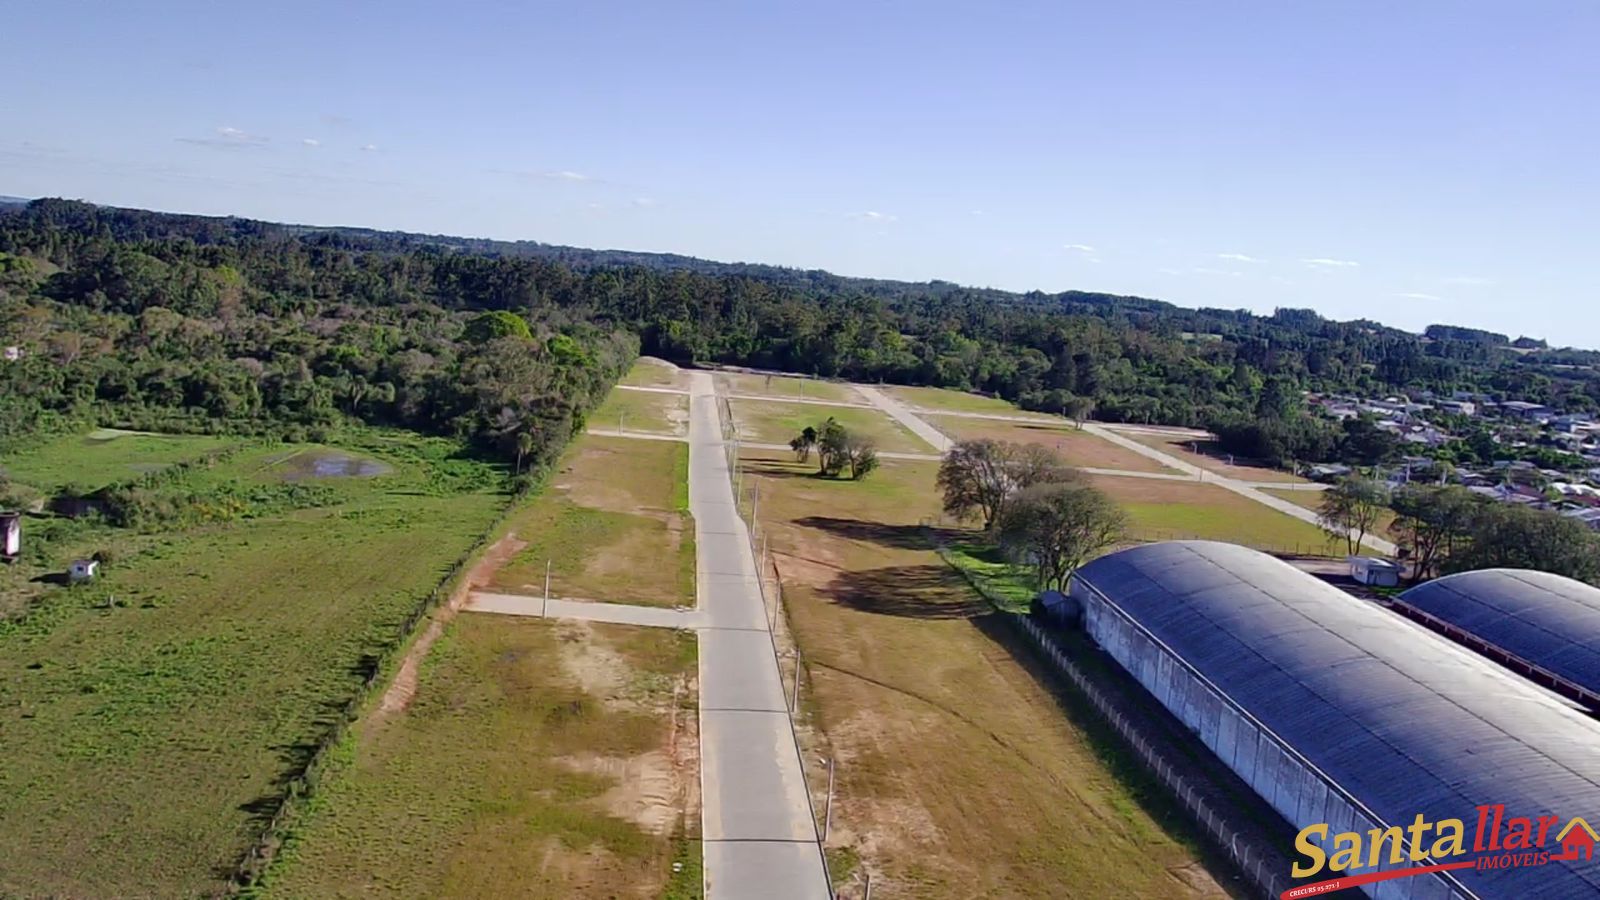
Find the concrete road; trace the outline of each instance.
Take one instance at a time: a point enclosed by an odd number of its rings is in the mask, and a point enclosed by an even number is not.
[[[923,419],[919,417],[907,406],[878,389],[864,385],[855,385],[856,390],[874,406],[891,416],[926,442],[941,454],[947,451],[953,443],[948,437]]]
[[[705,626],[709,618],[700,610],[581,601],[558,598],[543,598],[485,592],[472,592],[464,609],[468,611],[523,616],[568,619],[654,627],[695,629]]]
[[[723,441],[720,408],[710,373],[690,372],[691,397],[689,482],[690,508],[696,527],[698,608],[709,620],[700,633],[699,666],[705,887],[707,900],[820,900],[829,894],[817,830],[803,776],[799,749],[792,726],[745,525],[736,512]]]

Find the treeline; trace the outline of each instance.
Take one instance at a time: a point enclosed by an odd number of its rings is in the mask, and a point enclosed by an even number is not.
[[[1263,408],[1292,423],[1303,390],[1390,394],[1402,387],[1469,388],[1582,410],[1600,407],[1600,386],[1591,370],[1556,369],[1471,337],[1428,340],[1370,322],[1331,322],[1308,310],[1284,309],[1266,318],[1241,311],[1182,309],[1149,299],[1073,292],[1019,294],[953,285],[841,278],[827,273],[619,252],[162,214],[47,199],[0,210],[0,251],[10,255],[0,276],[10,299],[0,335],[35,348],[34,362],[63,372],[41,410],[71,409],[77,400],[106,402],[152,417],[191,411],[229,421],[291,421],[311,426],[346,414],[511,447],[517,420],[530,419],[542,430],[564,428],[633,348],[682,363],[724,362],[864,380],[932,385],[992,392],[1027,407],[1060,412],[1090,401],[1101,419],[1199,426],[1257,419]],[[510,311],[531,324],[532,340],[494,346],[463,339],[466,323],[483,311]],[[84,371],[108,351],[118,362],[108,371]]]

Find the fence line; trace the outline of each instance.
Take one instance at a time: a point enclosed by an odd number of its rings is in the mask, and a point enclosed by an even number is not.
[[[1116,700],[1100,687],[1056,642],[1031,616],[1010,611],[1007,601],[962,567],[952,564],[1008,624],[1019,628],[1045,656],[1091,703],[1100,714],[1134,750],[1143,764],[1182,804],[1191,817],[1266,897],[1278,897],[1294,883],[1282,874],[1279,855],[1256,848],[1251,837],[1228,825],[1226,815],[1218,812],[1189,779],[1175,769],[1130,719],[1117,708]],[[946,549],[939,546],[939,554],[949,562]]]
[[[1144,764],[1182,803],[1195,822],[1210,836],[1212,840],[1266,896],[1276,897],[1294,885],[1280,870],[1277,855],[1254,848],[1250,837],[1228,825],[1225,814],[1219,813],[1189,778],[1178,772],[1132,722],[1118,710],[1114,699],[1104,691],[1064,652],[1041,626],[1029,616],[1001,613],[1025,632],[1056,667],[1092,704],[1134,750]]]

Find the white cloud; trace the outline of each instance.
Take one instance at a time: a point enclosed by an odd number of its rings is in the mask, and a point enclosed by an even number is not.
[[[1483,286],[1492,284],[1491,279],[1475,276],[1456,276],[1443,279],[1443,283],[1448,285],[1471,286]]]
[[[985,215],[984,211],[979,209],[974,209],[969,211],[969,215],[973,216],[978,217]]]
[[[1329,258],[1308,258],[1301,261],[1307,265],[1322,268],[1352,268],[1359,267],[1360,263],[1355,261]]]
[[[1066,244],[1062,246],[1064,250],[1076,252],[1084,254],[1093,254],[1097,251],[1093,246],[1082,244]]]
[[[202,138],[180,137],[176,141],[202,146],[221,148],[237,148],[258,147],[266,144],[271,140],[267,137],[253,134],[232,126],[220,126],[214,129],[215,137]]]
[[[631,201],[633,206],[639,208],[646,208],[655,206],[658,203],[653,198],[645,197],[637,197]]]
[[[1205,267],[1197,267],[1191,270],[1194,274],[1212,276],[1231,277],[1236,278],[1245,276],[1243,272],[1234,270],[1228,270]]]
[[[1215,258],[1228,261],[1251,263],[1261,262],[1261,260],[1244,254],[1236,253],[1218,253]]]
[[[313,138],[303,138],[301,142],[304,146],[315,148],[320,146],[320,141]]]
[[[361,145],[360,150],[364,152],[376,152],[379,148],[374,144],[370,144]]]
[[[1393,295],[1398,298],[1411,299],[1427,301],[1437,301],[1442,299],[1438,296],[1426,293],[1416,292],[1401,292]]]
[[[565,170],[540,173],[541,177],[554,180],[559,180],[573,182],[590,182],[596,180],[589,176],[575,171]]]
[[[1169,275],[1179,275],[1183,274],[1180,270],[1169,268],[1160,268],[1156,271],[1160,274]]]
[[[898,221],[897,216],[877,211],[869,210],[847,214],[847,217],[867,222],[884,223],[890,223]]]

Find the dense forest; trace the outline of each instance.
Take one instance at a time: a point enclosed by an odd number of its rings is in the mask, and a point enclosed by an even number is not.
[[[1478,330],[1440,326],[1421,336],[1366,321],[1335,322],[1298,308],[1260,317],[1243,311],[1180,308],[1154,300],[1077,292],[1020,294],[952,285],[842,278],[827,273],[657,255],[155,213],[57,199],[0,208],[0,344],[22,347],[22,360],[0,366],[0,438],[67,416],[139,426],[269,430],[322,427],[346,417],[460,436],[511,455],[523,433],[535,435],[535,458],[549,435],[568,433],[637,351],[685,363],[735,363],[862,380],[934,385],[988,391],[1034,409],[1063,410],[1090,400],[1099,419],[1231,428],[1262,421],[1302,459],[1328,454],[1351,441],[1302,415],[1303,390],[1387,395],[1403,389],[1471,390],[1582,411],[1600,408],[1600,384],[1587,351],[1563,351]]]

